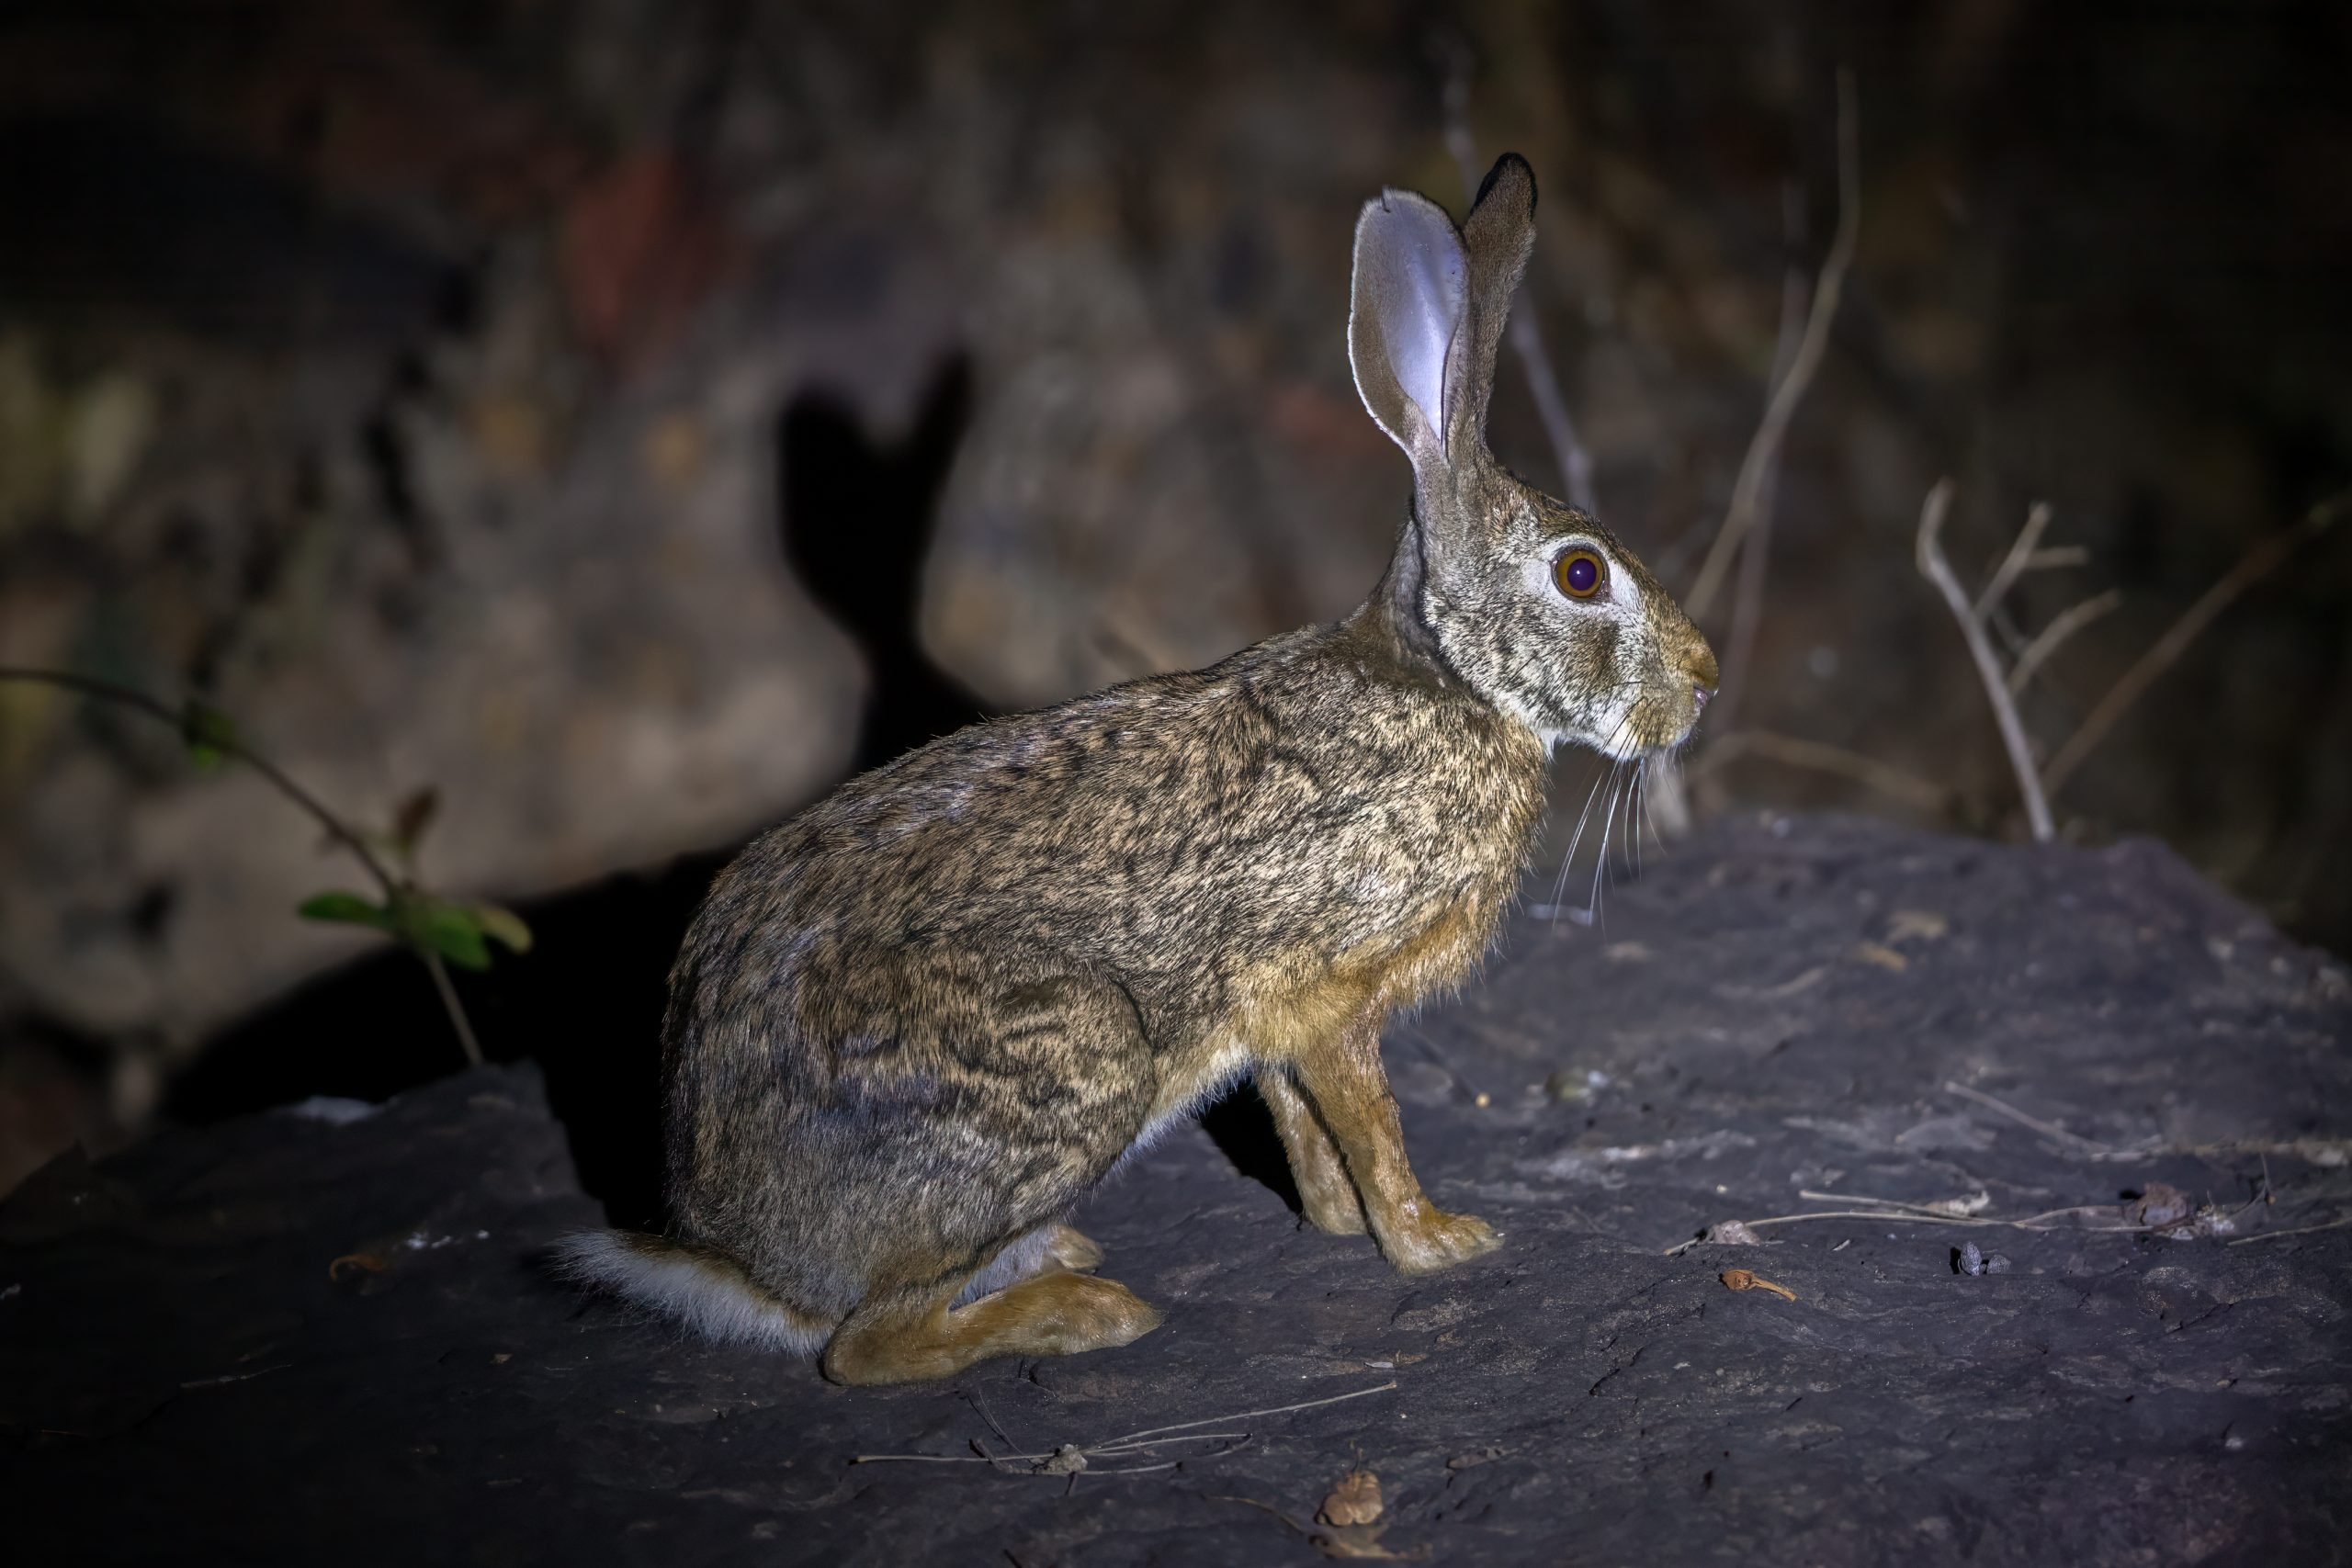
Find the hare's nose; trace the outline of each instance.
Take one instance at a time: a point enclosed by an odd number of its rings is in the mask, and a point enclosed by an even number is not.
[[[1694,682],[1692,688],[1696,711],[1702,712],[1715,694],[1715,688],[1703,683]]]

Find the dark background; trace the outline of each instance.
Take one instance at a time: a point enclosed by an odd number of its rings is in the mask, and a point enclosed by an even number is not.
[[[1921,495],[1954,475],[1953,560],[1979,581],[2037,500],[2082,563],[2030,576],[2011,603],[2018,636],[2110,587],[2122,604],[2068,645],[2022,702],[2045,756],[2160,633],[2249,550],[2351,481],[2352,18],[2337,6],[1699,5],[772,6],[704,2],[128,5],[0,5],[0,658],[207,696],[321,795],[370,823],[422,785],[441,793],[422,867],[436,886],[517,904],[538,946],[464,988],[492,1055],[540,1058],[592,1188],[628,1217],[649,1209],[650,1079],[663,970],[696,896],[729,848],[849,773],[979,713],[1049,701],[1350,609],[1385,559],[1408,476],[1354,401],[1341,338],[1352,214],[1384,183],[1463,198],[1445,134],[1451,80],[1481,164],[1507,146],[1528,155],[1542,185],[1539,247],[1525,291],[1590,455],[1603,517],[1679,591],[1695,576],[1764,403],[1790,271],[1809,281],[1836,222],[1836,72],[1854,72],[1860,141],[1861,247],[1824,361],[1782,454],[1758,637],[1736,713],[1713,715],[1690,761],[1702,815],[1768,803],[1840,807],[1996,837],[2023,832],[2015,787],[1956,630],[1911,563]],[[384,1094],[451,1068],[457,1051],[413,962],[291,919],[295,901],[356,877],[251,777],[192,770],[169,734],[27,687],[0,686],[0,1190],[57,1148],[311,1093]],[[2245,593],[2165,674],[2052,803],[2069,838],[2154,834],[2306,941],[2352,952],[2352,690],[2341,527]],[[1507,367],[1493,416],[1495,449],[1542,484],[1561,478],[1523,381]],[[1755,731],[1830,746],[1908,775],[1894,792],[1722,739]],[[1564,760],[1565,829],[1592,775]]]

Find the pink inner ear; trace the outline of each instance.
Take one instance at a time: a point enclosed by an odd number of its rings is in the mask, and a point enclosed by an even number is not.
[[[1433,208],[1419,201],[1390,204],[1377,231],[1390,288],[1384,291],[1381,310],[1382,339],[1399,388],[1423,415],[1442,457],[1447,436],[1444,399],[1450,354],[1466,309],[1466,262],[1451,221]]]

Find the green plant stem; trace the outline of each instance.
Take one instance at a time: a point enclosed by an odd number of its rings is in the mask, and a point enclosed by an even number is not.
[[[390,900],[413,890],[413,886],[395,875],[357,832],[270,760],[248,748],[240,738],[229,738],[218,750],[252,769],[317,823],[331,839],[356,858]],[[49,685],[140,712],[178,731],[184,725],[185,715],[140,689],[74,672],[0,665],[0,680]],[[403,942],[424,961],[469,1065],[480,1066],[485,1060],[462,1003],[439,955]]]
[[[444,961],[438,953],[422,949],[412,949],[416,952],[429,972],[469,1065],[477,1067],[483,1065],[484,1057]]]

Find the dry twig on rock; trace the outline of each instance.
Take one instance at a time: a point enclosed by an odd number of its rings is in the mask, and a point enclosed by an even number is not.
[[[1225,1441],[1238,1447],[1252,1435],[1245,1431],[1198,1430],[1261,1416],[1292,1413],[1396,1390],[1400,1384],[1393,1379],[1386,1383],[1324,1398],[1147,1428],[1089,1445],[1064,1443],[1046,1452],[992,1454],[973,1445],[978,1451],[972,1455],[891,1454],[862,1454],[852,1457],[851,1464],[880,1462],[984,1463],[1004,1472],[1061,1476],[1080,1473],[1119,1475],[1172,1468],[1176,1461],[1100,1472],[1088,1468],[1092,1460],[1146,1454],[1160,1445],[1176,1442]]]
[[[2032,836],[2040,843],[2054,838],[2054,828],[2041,779],[2016,704],[1984,629],[1984,617],[1963,590],[1942,550],[1940,536],[1955,485],[1948,477],[1933,487],[1924,503],[1917,535],[1916,558],[1918,569],[1939,592],[1959,626],[1994,712],[2008,759],[2020,788]],[[2030,545],[2023,552],[2013,548],[2002,570],[2008,572],[2011,560],[2020,562],[2031,553]],[[2037,532],[2036,521],[2043,513],[2038,507],[2019,536]]]

